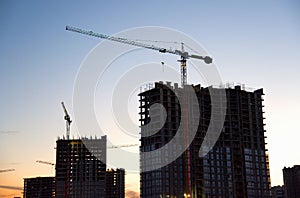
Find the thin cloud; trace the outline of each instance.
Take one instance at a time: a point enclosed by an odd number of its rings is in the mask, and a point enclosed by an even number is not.
[[[6,195],[1,195],[1,197],[11,197],[19,195],[17,194],[10,194]]]
[[[0,134],[6,134],[11,135],[20,133],[20,131],[12,130],[0,130]]]
[[[8,186],[0,185],[0,190],[1,188],[4,189],[17,190],[23,190],[23,188],[22,187],[14,186]]]
[[[7,166],[5,165],[16,166],[22,164],[22,162],[1,162],[0,165],[4,165]]]
[[[126,190],[126,195],[125,193],[126,197],[127,198],[139,198],[140,196],[138,192],[130,190]]]
[[[19,165],[23,163],[20,162],[13,162],[9,163],[9,165]]]

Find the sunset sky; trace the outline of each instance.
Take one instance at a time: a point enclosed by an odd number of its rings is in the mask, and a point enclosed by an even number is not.
[[[65,31],[66,24],[110,35],[129,29],[146,26],[154,26],[171,28],[184,33],[201,44],[213,58],[224,83],[242,83],[249,87],[257,89],[263,88],[265,95],[264,105],[267,142],[270,159],[271,182],[272,186],[283,184],[282,167],[300,164],[300,129],[299,125],[300,111],[300,12],[300,3],[296,0],[281,1],[277,0],[231,1],[127,1],[92,1],[88,3],[76,1],[50,1],[46,2],[36,1],[17,1],[1,0],[0,5],[0,114],[0,169],[15,169],[15,171],[0,173],[0,197],[22,196],[23,178],[41,176],[54,176],[55,170],[51,166],[35,163],[36,159],[55,162],[55,142],[58,136],[64,135],[65,123],[60,102],[64,101],[73,119],[73,87],[81,64],[90,51],[98,45],[102,40]],[[126,176],[126,189],[133,194],[139,190],[139,177],[137,173],[129,172]],[[165,55],[163,56],[153,56],[153,62],[166,61],[170,64],[177,64],[177,57]],[[74,136],[94,136],[97,132],[78,131],[73,123],[71,131]],[[138,143],[138,136],[133,140],[128,139],[123,141],[108,134],[109,138],[116,138],[116,143],[121,144]],[[97,117],[101,119],[101,110],[96,110]],[[138,109],[130,112],[133,119]],[[192,83],[202,83],[192,78]],[[119,62],[126,70],[126,63]],[[142,60],[142,55],[136,60]],[[140,52],[147,54],[147,50]]]

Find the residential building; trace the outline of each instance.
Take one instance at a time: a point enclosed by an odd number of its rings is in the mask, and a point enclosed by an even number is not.
[[[270,179],[268,155],[266,147],[263,111],[263,90],[248,91],[242,86],[220,88],[195,86],[191,86],[197,97],[197,102],[190,100],[193,94],[180,87],[176,83],[172,87],[170,83],[164,84],[156,82],[154,88],[140,93],[141,150],[141,155],[141,198],[172,197],[233,197],[237,198],[258,197],[270,197]],[[199,156],[200,149],[211,123],[215,123],[215,119],[221,119],[217,116],[224,110],[225,120],[220,130],[220,135],[212,149],[204,156]],[[166,147],[171,147],[175,154],[182,148],[182,144],[169,144],[178,133],[182,135],[182,141],[186,142],[190,135],[192,127],[198,125],[195,136],[185,151],[169,164],[164,165],[164,160],[170,158],[171,153],[152,155],[156,150]],[[151,105],[160,104],[165,108],[166,119],[161,108],[151,109]],[[199,111],[199,118],[192,113],[197,107]],[[182,103],[178,102],[180,97],[185,98]],[[160,167],[154,170],[150,167]],[[211,97],[218,97],[213,101]],[[211,112],[214,105],[215,111]],[[225,96],[221,96],[223,91]]]
[[[277,185],[279,186],[273,186],[271,189],[271,197],[274,198],[285,198],[284,187],[285,186],[281,186]]]
[[[24,178],[24,198],[54,198],[55,196],[55,178],[53,177],[36,177],[34,178]]]
[[[283,177],[284,181],[285,191],[286,198],[299,198],[300,196],[300,165],[296,165],[292,167],[284,167],[283,172]]]
[[[105,188],[106,194],[106,198],[124,198],[125,196],[125,170],[123,169],[115,169],[117,170],[112,169],[108,169],[106,172],[106,190]]]
[[[56,198],[68,197],[71,198],[79,198],[83,197],[88,198],[105,197],[105,186],[106,164],[106,144],[107,140],[105,135],[100,138],[96,138],[66,139],[59,139],[55,142],[57,143],[56,150]]]

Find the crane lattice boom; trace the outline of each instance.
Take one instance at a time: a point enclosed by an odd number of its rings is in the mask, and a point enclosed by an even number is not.
[[[66,121],[66,138],[69,139],[70,131],[70,126],[72,122],[72,121],[70,117],[64,104],[64,102],[61,102],[65,115],[64,118]]]
[[[158,51],[162,53],[168,53],[178,55],[182,58],[178,61],[181,63],[181,82],[182,86],[186,85],[187,84],[186,63],[186,59],[192,58],[195,59],[199,59],[204,60],[204,62],[208,64],[212,63],[212,58],[208,56],[202,56],[198,55],[190,54],[184,50],[184,43],[180,43],[182,44],[181,50],[176,50],[168,49],[160,47],[153,45],[147,44],[140,42],[135,41],[124,38],[116,37],[94,32],[93,31],[85,30],[79,28],[68,26],[66,26],[66,30],[95,37],[113,41],[127,44],[135,46]]]

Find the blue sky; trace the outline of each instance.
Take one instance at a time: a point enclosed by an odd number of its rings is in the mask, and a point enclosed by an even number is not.
[[[64,122],[60,102],[65,101],[72,115],[72,95],[75,78],[81,63],[90,50],[102,40],[95,39],[65,31],[65,26],[70,25],[92,30],[110,35],[128,29],[143,26],[161,26],[175,29],[185,33],[203,45],[214,58],[224,82],[239,82],[254,88],[265,88],[265,103],[267,138],[270,156],[271,176],[272,185],[282,184],[282,166],[291,166],[295,164],[300,164],[299,153],[300,147],[296,140],[300,137],[297,122],[300,115],[299,94],[300,82],[299,76],[300,70],[300,30],[299,13],[300,3],[295,0],[281,1],[273,0],[255,1],[130,1],[91,1],[87,3],[76,1],[50,1],[46,2],[34,1],[0,1],[0,25],[1,29],[0,44],[0,132],[0,169],[15,168],[15,172],[0,175],[0,185],[10,185],[17,184],[21,186],[23,177],[54,174],[53,170],[48,167],[36,165],[35,160],[42,158],[51,160],[55,159],[54,149],[56,137],[64,133]],[[17,133],[4,133],[4,131],[20,131]]]

